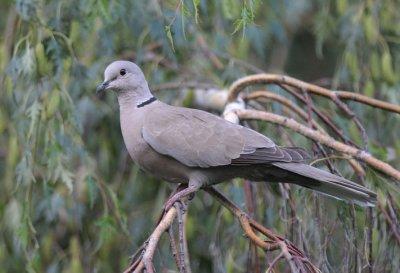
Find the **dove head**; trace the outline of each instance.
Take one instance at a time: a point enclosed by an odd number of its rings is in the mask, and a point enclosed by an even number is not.
[[[153,97],[149,89],[147,82],[143,73],[139,67],[135,64],[131,62],[127,61],[115,61],[108,65],[104,73],[104,82],[99,85],[96,90],[97,93],[103,92],[107,90],[112,90],[116,92],[118,97],[119,103],[134,103],[139,104]]]

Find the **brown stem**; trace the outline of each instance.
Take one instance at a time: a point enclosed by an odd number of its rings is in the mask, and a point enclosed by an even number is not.
[[[240,92],[246,87],[250,85],[259,84],[284,84],[298,88],[320,96],[326,97],[334,100],[337,98],[344,100],[352,100],[378,108],[400,114],[400,106],[365,96],[357,93],[345,91],[332,91],[328,89],[304,82],[291,77],[287,76],[272,74],[257,74],[244,77],[234,82],[231,86],[229,90],[229,94],[228,101],[231,102],[235,100]]]
[[[246,207],[248,212],[251,217],[254,217],[254,212],[256,211],[255,207],[256,207],[253,188],[255,185],[246,179],[243,184],[244,193],[245,197],[245,201]],[[249,245],[249,249],[247,263],[247,271],[257,273],[259,273],[260,265],[259,267],[258,260],[258,255],[257,251],[258,249],[256,245],[254,245],[250,240]]]
[[[183,219],[183,235],[182,233],[183,239],[183,244],[184,252],[186,253],[184,262],[185,264],[187,273],[192,273],[192,271],[190,265],[190,258],[188,248],[187,237],[186,230],[188,213],[185,213]]]
[[[186,267],[187,255],[188,257],[187,249],[185,248],[184,223],[183,216],[185,208],[178,202],[174,204],[177,210],[178,227],[179,253],[178,251],[179,255],[178,257],[180,266],[179,268],[178,266],[180,273],[187,273],[188,271]]]
[[[297,247],[296,248],[293,244],[286,240],[281,236],[277,235],[250,217],[221,193],[213,187],[206,187],[204,190],[215,198],[226,208],[230,211],[238,218],[245,233],[255,244],[266,251],[270,251],[280,249],[290,266],[293,272],[300,272],[302,268],[307,268],[309,272],[320,272]],[[256,230],[268,238],[268,240],[262,240],[255,232]]]
[[[269,265],[268,270],[267,268],[266,273],[274,272],[273,269],[278,261],[282,258],[283,258],[283,253],[280,253],[279,255],[274,258],[274,259]]]
[[[154,273],[153,263],[152,262],[154,255],[155,250],[158,243],[162,235],[172,224],[177,214],[175,207],[171,207],[166,213],[158,225],[152,233],[148,240],[148,243],[146,247],[141,260],[135,268],[129,268],[123,273],[130,273],[132,272],[137,273],[141,273],[145,268],[147,273]]]
[[[298,106],[295,104],[290,100],[280,95],[273,93],[269,91],[255,91],[250,94],[243,97],[244,100],[252,100],[256,99],[263,98],[278,102],[291,110],[304,120],[307,120],[308,116],[308,114]],[[324,132],[324,129],[317,123],[313,120],[311,122],[313,126],[315,126],[319,130],[323,132]]]
[[[173,221],[177,215],[177,211],[175,207],[171,207],[168,211],[162,213],[160,217],[154,230],[150,236],[142,245],[136,252],[132,257],[131,262],[129,266],[123,273],[139,273],[146,269],[146,273],[153,273],[154,271],[152,260],[154,255],[155,249],[161,236],[166,230],[170,231]],[[172,194],[174,194],[180,190],[185,189],[185,185],[179,184]],[[174,241],[171,241],[171,247],[176,249],[176,245]],[[187,202],[185,200],[181,202]],[[179,269],[179,263],[178,266]]]
[[[381,203],[378,203],[378,206],[381,211],[382,211],[383,215],[389,226],[392,232],[394,237],[396,240],[399,245],[400,243],[400,234],[397,229],[397,227],[393,220],[390,216],[386,209],[385,208]]]
[[[353,121],[361,133],[362,138],[364,146],[364,150],[367,151],[368,151],[368,137],[365,129],[355,114],[347,105],[348,104],[343,103],[341,99],[337,96],[336,95],[333,99],[333,100],[337,106],[349,116]]]
[[[346,144],[350,144],[353,146],[357,147],[358,146],[344,135],[342,129],[341,129],[325,114],[318,109],[313,105],[311,105],[311,109],[328,127],[335,132],[337,136],[339,136]],[[307,104],[307,100],[295,90],[297,89],[283,84],[279,84],[279,86],[299,100],[306,104]]]
[[[178,256],[178,252],[175,239],[173,232],[173,230],[172,226],[168,229],[168,233],[170,241],[170,246],[173,257],[175,262],[178,269],[181,268],[180,260],[179,260]]]
[[[320,132],[309,128],[301,124],[290,118],[275,114],[271,113],[254,110],[237,110],[235,111],[239,118],[244,119],[255,119],[262,120],[282,125],[291,129],[313,140],[317,141],[342,153],[350,155],[365,162],[374,168],[382,172],[387,175],[392,177],[399,181],[400,181],[400,171],[396,170],[390,165],[382,161],[377,159],[370,154],[366,152],[345,144],[336,140],[331,137]]]

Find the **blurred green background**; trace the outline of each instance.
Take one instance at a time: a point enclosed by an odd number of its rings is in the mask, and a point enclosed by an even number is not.
[[[134,60],[144,71],[151,87],[168,82],[206,83],[224,89],[240,77],[262,71],[285,74],[334,89],[349,90],[394,103],[400,104],[400,1],[300,0],[225,0],[217,1],[195,0],[142,1],[82,0],[1,0],[0,15],[0,217],[0,272],[45,272],[49,273],[120,272],[128,265],[129,257],[149,235],[165,200],[172,187],[138,170],[127,155],[120,131],[117,101],[113,93],[99,99],[94,92],[107,64],[116,59]],[[287,192],[279,185],[252,184],[255,218],[267,226],[284,235],[300,247],[323,272],[397,272],[400,267],[400,247],[387,220],[378,208],[373,209],[372,218],[366,218],[366,210],[314,194],[294,186],[290,192],[295,210],[288,205]],[[264,272],[274,256],[258,251],[258,267],[249,251],[249,244],[236,220],[205,193],[198,193],[190,206],[188,214],[188,242],[193,272]],[[400,120],[398,115],[355,103],[349,103],[365,127],[370,138],[368,145],[372,154],[400,170]],[[380,200],[385,208],[389,191],[393,198],[391,215],[399,233],[400,201],[399,184],[384,177],[373,170],[367,168],[367,185],[379,193]],[[315,103],[324,109],[353,141],[362,144],[360,135],[353,123],[325,99],[315,99]],[[263,124],[260,129],[281,145],[289,145],[283,135],[289,135],[296,145],[311,149],[312,143],[300,136],[272,125]],[[159,272],[176,272],[167,238],[163,238],[155,258],[155,265]],[[191,90],[164,89],[155,95],[166,102],[191,106]],[[247,211],[242,180],[218,186]],[[369,248],[366,243],[367,225],[372,226],[372,271],[367,262]],[[344,177],[357,179],[350,168],[340,160],[334,160]],[[270,105],[270,111],[282,114],[281,106]],[[288,267],[281,263],[275,272],[288,272]]]

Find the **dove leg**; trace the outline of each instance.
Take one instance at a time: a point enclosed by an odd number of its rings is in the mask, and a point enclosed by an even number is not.
[[[203,183],[198,181],[199,180],[190,180],[187,187],[182,190],[181,190],[176,193],[171,197],[169,199],[166,203],[164,209],[165,212],[169,210],[174,204],[176,202],[183,198],[195,193],[196,192],[203,186]]]

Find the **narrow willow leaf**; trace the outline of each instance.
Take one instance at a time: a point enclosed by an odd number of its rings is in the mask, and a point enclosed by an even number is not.
[[[107,21],[111,21],[111,16],[109,10],[109,1],[107,0],[100,0],[99,2],[98,0],[100,12]]]
[[[193,6],[194,6],[195,20],[196,24],[198,24],[199,12],[199,8],[200,0],[192,0]]]
[[[21,57],[21,63],[23,63],[23,65],[19,68],[22,73],[26,75],[32,75],[35,70],[35,54],[33,49],[31,48],[29,43],[26,44],[26,45],[24,54]]]
[[[71,43],[75,43],[79,38],[80,34],[80,28],[81,26],[79,22],[75,20],[71,22],[70,27],[69,38],[71,42]]]
[[[371,44],[375,44],[377,41],[379,33],[378,31],[377,24],[375,21],[375,20],[371,14],[366,14],[363,18],[363,20],[364,32],[367,39]]]
[[[45,54],[45,52],[44,45],[40,42],[36,45],[35,50],[35,51],[37,66],[36,64],[37,71],[39,76],[43,76],[48,74],[52,71],[52,67],[51,63],[49,63]]]
[[[61,175],[60,177],[62,182],[66,185],[70,192],[70,194],[73,190],[73,179],[74,175],[71,172],[64,168],[60,169]]]
[[[18,164],[16,168],[17,186],[18,187],[21,183],[25,185],[29,185],[31,182],[35,182],[36,180],[33,174],[32,163],[32,156],[29,150],[27,150],[22,157],[21,161]]]
[[[239,16],[240,12],[240,8],[238,9],[239,6],[236,0],[222,0],[221,2],[222,12],[223,16],[227,19],[231,20],[236,17]]]
[[[5,114],[3,110],[1,108],[0,110],[0,134],[2,134],[2,133],[5,129],[7,125],[7,119]]]
[[[391,84],[395,83],[396,79],[396,76],[394,72],[392,62],[392,58],[390,52],[386,51],[383,54],[381,61],[382,69],[382,75],[385,80],[389,83]]]
[[[117,231],[116,225],[114,220],[110,215],[106,214],[99,219],[95,222],[95,224],[100,230],[98,234],[99,234],[99,243],[97,247],[95,248],[99,249],[103,243],[108,242]]]
[[[37,127],[40,115],[43,108],[42,104],[37,100],[35,100],[31,106],[26,110],[27,114],[30,119],[30,123],[29,130],[27,136],[27,137],[29,140],[32,136],[34,130]]]
[[[108,186],[108,191],[115,207],[115,211],[117,215],[117,217],[123,230],[126,235],[129,235],[129,233],[127,225],[126,217],[123,213],[120,206],[120,202],[117,196],[114,191],[110,188]]]
[[[165,30],[166,34],[171,46],[173,51],[175,52],[175,50],[173,38],[171,30],[171,26],[169,25],[167,26],[165,26]]]
[[[14,230],[18,229],[19,226],[20,228],[22,217],[22,209],[20,203],[14,198],[8,202],[8,203],[5,210],[4,218],[6,225],[10,230]]]
[[[46,117],[49,118],[53,116],[59,109],[60,103],[60,95],[58,90],[53,90],[50,95],[50,97],[48,100],[46,112]]]
[[[372,78],[376,80],[380,79],[381,75],[381,71],[380,58],[378,55],[379,54],[375,51],[373,51],[370,55],[370,61],[369,65],[371,72]]]
[[[342,15],[347,11],[348,5],[348,1],[346,0],[336,0],[336,6],[337,12],[341,15]]]

